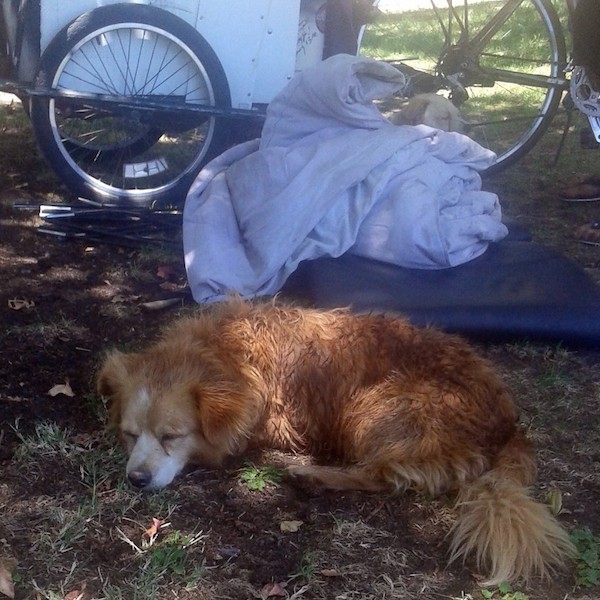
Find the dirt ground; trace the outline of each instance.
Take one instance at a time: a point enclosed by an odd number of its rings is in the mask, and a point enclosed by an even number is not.
[[[298,457],[271,453],[247,457],[219,471],[192,470],[166,491],[143,495],[128,488],[123,479],[124,457],[105,428],[106,409],[94,391],[94,373],[103,352],[111,347],[139,348],[176,315],[194,308],[185,288],[185,276],[180,253],[56,239],[37,233],[38,212],[15,208],[15,203],[60,202],[71,198],[39,157],[27,120],[17,104],[0,107],[0,591],[3,565],[11,570],[16,599],[184,598],[203,599],[285,598],[342,600],[500,598],[507,600],[588,600],[600,598],[600,585],[593,585],[593,564],[586,571],[580,560],[554,579],[481,592],[474,564],[447,566],[447,532],[453,521],[452,498],[385,497],[356,493],[312,493],[292,488],[264,465],[284,466]],[[480,346],[480,350],[494,361],[513,389],[525,425],[537,446],[540,472],[533,494],[550,502],[568,530],[600,533],[600,434],[600,353],[525,342]],[[507,211],[530,226],[537,238],[568,252],[597,279],[600,248],[578,247],[567,236],[572,227],[594,219],[594,207],[565,207],[556,200],[556,188],[578,174],[582,159],[548,170],[548,149],[488,184],[499,193]],[[175,305],[160,311],[144,308],[144,303],[176,297]],[[68,383],[74,395],[48,394],[54,386]],[[160,529],[148,531],[156,518]],[[588,549],[598,552],[598,538]]]

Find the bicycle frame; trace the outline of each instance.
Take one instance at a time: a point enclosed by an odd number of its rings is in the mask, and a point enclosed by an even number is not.
[[[325,0],[294,0],[290,6],[264,0],[254,3],[252,12],[243,11],[241,0],[228,0],[224,3],[189,2],[188,10],[164,0],[153,2],[129,0],[122,5],[146,4],[170,10],[205,39],[222,65],[230,102],[180,102],[178,97],[127,96],[129,88],[120,88],[114,93],[103,88],[79,88],[75,79],[67,74],[63,89],[52,89],[54,84],[32,79],[37,72],[40,52],[44,55],[48,47],[75,12],[94,7],[100,0],[84,0],[76,6],[69,4],[67,13],[59,7],[60,0],[46,0],[34,4],[40,7],[38,27],[26,38],[37,46],[36,60],[25,61],[23,47],[10,58],[17,58],[17,80],[11,89],[8,82],[0,80],[0,87],[38,104],[46,97],[61,120],[60,128],[53,120],[51,130],[39,135],[42,140],[53,134],[61,155],[71,157],[71,150],[86,144],[64,146],[62,141],[78,134],[76,129],[64,132],[74,122],[61,106],[83,106],[82,115],[93,109],[99,124],[103,115],[111,114],[117,118],[137,123],[140,128],[179,132],[202,126],[207,117],[226,119],[261,119],[268,104],[293,75],[321,59],[324,38],[323,27]],[[448,96],[462,111],[473,138],[498,154],[498,164],[511,164],[525,154],[543,133],[554,115],[563,92],[568,91],[571,79],[568,75],[562,29],[548,0],[533,0],[537,12],[527,12],[531,7],[528,0],[503,0],[499,9],[494,5],[481,17],[487,20],[481,27],[470,13],[474,0],[429,0],[434,12],[428,14],[434,27],[440,26],[435,50],[421,72],[434,82],[434,90]],[[505,53],[505,40],[515,22],[529,22],[519,19],[522,8],[550,38],[550,43],[539,53],[526,52],[516,57]],[[530,96],[523,96],[517,109],[510,89],[520,86],[529,87],[540,100],[532,104]],[[484,99],[497,93],[498,87],[504,99],[496,105],[511,108],[510,118]],[[11,22],[13,3],[0,0],[9,34],[15,32]],[[71,47],[61,48],[59,58],[72,65]],[[591,126],[600,142],[600,119],[590,116]],[[77,164],[74,168],[80,179],[89,178],[84,166]],[[93,35],[105,35],[102,23],[98,23]],[[149,29],[161,33],[161,23],[150,23]],[[49,71],[64,73],[58,60]],[[135,144],[133,136],[128,147],[137,151],[144,146]],[[118,4],[123,0],[102,0],[103,5]],[[178,28],[172,27],[172,36],[177,40]],[[43,125],[41,117],[34,122],[38,129]],[[565,0],[571,11],[575,0]],[[9,49],[16,43],[7,35]],[[33,22],[30,18],[25,23],[31,28]],[[89,45],[91,40],[79,40]]]
[[[468,19],[468,0],[463,0],[463,16],[454,5],[453,0],[446,0],[448,7],[448,24],[444,23],[438,6],[431,0],[432,6],[444,31],[446,51],[440,61],[439,69],[441,74],[450,80],[465,85],[479,84],[486,86],[486,79],[537,87],[556,87],[566,90],[569,82],[565,77],[547,77],[534,74],[519,73],[486,67],[485,72],[480,68],[478,58],[489,42],[499,31],[503,25],[520,6],[524,0],[508,0],[493,16],[484,26],[471,37],[470,26]],[[453,23],[459,27],[458,44],[453,44]],[[457,80],[453,75],[460,71],[467,75],[467,81]]]
[[[468,0],[463,0],[462,4],[463,8],[462,12],[454,5],[453,0],[446,0],[448,7],[448,20],[446,24],[439,8],[430,0],[444,34],[446,50],[439,63],[439,73],[452,84],[460,86],[476,84],[485,85],[487,81],[498,81],[543,88],[554,87],[565,92],[569,91],[577,108],[588,117],[589,123],[596,140],[600,143],[600,117],[596,116],[599,110],[600,93],[592,88],[587,81],[581,82],[585,75],[572,61],[561,70],[562,76],[549,77],[525,73],[519,73],[487,67],[484,71],[479,68],[478,58],[482,53],[491,39],[496,35],[502,26],[521,5],[524,0],[508,0],[472,37],[468,17]],[[578,0],[565,0],[569,17],[576,6]],[[458,43],[453,43],[454,25],[459,28]],[[583,99],[579,98],[578,86],[584,85]],[[460,71],[461,77],[455,76]]]

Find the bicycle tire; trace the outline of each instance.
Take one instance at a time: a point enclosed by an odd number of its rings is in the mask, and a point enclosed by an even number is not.
[[[40,86],[110,96],[135,98],[143,108],[144,102],[173,102],[174,112],[153,110],[127,111],[107,105],[87,104],[67,98],[34,96],[31,100],[31,120],[39,146],[51,166],[75,195],[104,204],[129,207],[156,208],[180,206],[195,176],[205,163],[223,149],[230,125],[224,117],[175,113],[176,108],[201,104],[226,109],[231,106],[229,87],[223,68],[211,47],[195,29],[172,13],[148,5],[136,4],[113,4],[96,8],[80,16],[60,31],[51,41],[41,57],[36,83]]]
[[[444,22],[444,32],[432,8],[384,14],[379,21],[367,25],[363,34],[359,53],[397,64],[403,64],[439,78],[440,88],[438,92],[450,97],[459,108],[466,125],[465,133],[484,146],[494,151],[498,157],[495,163],[485,171],[487,175],[495,174],[517,162],[533,148],[547,129],[556,113],[564,90],[563,73],[567,61],[564,35],[556,9],[549,0],[524,0],[476,58],[476,74],[467,72],[474,63],[451,64],[452,53],[466,41],[458,39],[460,32],[455,24],[453,32],[448,20]],[[502,0],[498,2],[473,3],[468,6],[468,21],[472,32],[507,2]],[[453,72],[455,81],[462,82],[467,93],[466,99],[448,91],[453,87],[447,76]],[[533,73],[543,76],[545,84],[525,85],[523,76]],[[401,109],[402,99],[388,100],[383,103],[384,110],[394,112]],[[521,56],[513,49],[522,46],[525,35],[528,41],[526,51]],[[494,73],[492,69],[503,69],[503,74]],[[433,0],[438,7],[443,0]],[[461,71],[464,64],[469,64],[466,71]]]

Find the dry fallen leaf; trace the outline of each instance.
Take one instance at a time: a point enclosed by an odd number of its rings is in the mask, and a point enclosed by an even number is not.
[[[0,557],[0,594],[1,594],[10,598],[14,598],[14,585],[12,577],[12,572],[18,562],[12,558],[4,558]]]
[[[81,590],[75,590],[68,593],[66,595],[63,600],[82,600],[85,596],[85,585],[83,585]]]
[[[157,276],[162,279],[168,281],[173,281],[179,277],[181,272],[181,269],[174,265],[162,265],[157,268]]]
[[[18,298],[13,298],[8,300],[8,306],[10,309],[18,311],[19,310],[32,308],[36,305],[34,301]]]
[[[563,514],[571,512],[564,508],[563,503],[563,499],[562,492],[556,488],[552,488],[548,493],[546,498],[549,508],[553,515],[557,516]]]
[[[281,532],[286,533],[293,533],[298,531],[303,524],[303,521],[297,520],[291,520],[287,521],[280,521],[280,528]]]
[[[284,583],[270,583],[265,585],[264,585],[260,592],[261,599],[265,600],[271,597],[286,597],[287,595],[285,590],[286,584]]]
[[[125,303],[134,302],[140,299],[141,295],[129,295],[115,294],[111,299],[111,303],[115,304],[120,303]]]
[[[65,395],[69,397],[74,397],[75,395],[69,383],[69,379],[66,379],[64,384],[59,384],[55,385],[48,391],[48,395],[54,397],[60,394]]]
[[[152,525],[144,532],[143,536],[149,539],[154,538],[158,533],[158,531],[163,523],[164,521],[154,518],[152,520]]]
[[[188,284],[181,284],[169,281],[165,281],[159,285],[159,288],[165,291],[178,291],[183,290],[186,286]]]

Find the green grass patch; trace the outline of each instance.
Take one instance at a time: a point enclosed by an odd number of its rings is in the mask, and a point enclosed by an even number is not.
[[[239,472],[239,479],[249,490],[256,491],[263,491],[269,484],[278,485],[282,478],[282,474],[280,470],[271,466],[258,466],[251,463],[247,463]]]
[[[576,566],[576,584],[588,588],[594,587],[600,585],[600,537],[593,534],[588,526],[580,529],[576,529],[571,532],[571,538],[577,549]]]
[[[36,423],[33,434],[23,434],[20,430],[20,423],[18,420],[12,427],[20,442],[15,452],[14,459],[23,464],[29,463],[35,459],[53,456],[61,456],[65,458],[72,458],[75,452],[75,448],[68,440],[70,433],[69,429],[64,428],[53,422],[47,421]]]
[[[500,583],[497,588],[492,590],[486,590],[488,589],[481,590],[481,597],[485,600],[529,600],[529,596],[522,592],[513,590],[512,586],[508,582]]]

